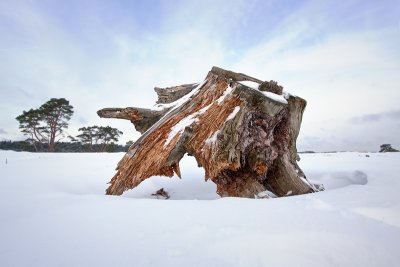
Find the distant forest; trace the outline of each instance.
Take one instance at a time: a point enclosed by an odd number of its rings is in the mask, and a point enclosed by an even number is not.
[[[35,151],[35,147],[32,144],[32,142],[26,141],[0,141],[0,149],[5,150],[23,151],[32,152],[49,152],[48,143],[36,143],[37,151]],[[91,148],[88,145],[77,142],[58,142],[55,146],[54,152],[68,152],[72,153],[89,152],[96,152],[103,151],[103,144],[93,144]],[[117,144],[111,143],[105,148],[104,152],[126,152],[132,142],[128,142],[125,146]]]
[[[37,108],[32,108],[27,111],[24,110],[16,119],[19,123],[19,127],[22,133],[29,138],[24,141],[0,141],[0,149],[7,150],[35,152],[125,152],[133,142],[131,141],[127,142],[125,146],[116,144],[123,133],[117,129],[109,126],[87,126],[79,128],[79,134],[75,136],[66,136],[65,131],[68,128],[69,122],[74,112],[73,107],[66,98],[52,98]],[[61,142],[60,140],[67,137],[71,142]]]

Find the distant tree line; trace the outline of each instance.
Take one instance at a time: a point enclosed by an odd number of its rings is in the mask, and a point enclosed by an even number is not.
[[[70,142],[61,141],[65,137],[65,131],[68,127],[68,122],[71,118],[73,114],[73,106],[64,98],[52,98],[37,109],[31,109],[27,111],[23,111],[16,119],[19,123],[19,127],[22,133],[29,138],[24,141],[4,141],[0,142],[0,149],[4,149],[20,151],[43,152],[113,152],[126,151],[132,142],[128,142],[125,146],[115,144],[123,133],[117,129],[109,126],[91,126],[83,127],[78,130],[80,133],[76,137],[68,136]]]
[[[123,133],[117,129],[109,126],[104,127],[94,125],[96,126],[83,127],[79,129],[81,133],[75,137],[68,136],[74,142],[81,143],[85,147],[86,151],[95,152],[103,152],[107,151],[108,147],[118,141],[119,136]]]
[[[84,144],[77,142],[57,142],[55,148],[54,152],[68,152],[72,153],[87,152],[98,152],[102,151],[107,152],[126,152],[130,145],[123,145],[112,143],[109,144],[105,150],[102,150],[103,145],[99,144],[93,145],[93,150],[88,150]],[[33,146],[31,141],[13,141],[0,141],[0,149],[5,150],[21,151],[34,152],[49,152],[48,145],[45,143],[37,144],[38,146],[37,151]]]

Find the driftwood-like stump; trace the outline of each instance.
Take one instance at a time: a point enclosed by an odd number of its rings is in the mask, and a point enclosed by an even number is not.
[[[98,111],[99,117],[129,119],[142,135],[130,148],[117,167],[117,172],[111,181],[106,194],[118,195],[137,186],[144,180],[152,176],[181,176],[179,162],[185,154],[195,157],[199,166],[205,168],[205,180],[210,179],[217,184],[217,192],[220,196],[255,197],[260,193],[267,190],[278,196],[296,195],[318,191],[323,189],[307,181],[303,172],[297,164],[298,156],[296,148],[296,140],[299,132],[306,101],[299,97],[282,92],[282,87],[273,81],[265,82],[246,75],[213,67],[202,84],[190,84],[167,88],[155,88],[159,98],[154,110],[138,108],[107,108]]]

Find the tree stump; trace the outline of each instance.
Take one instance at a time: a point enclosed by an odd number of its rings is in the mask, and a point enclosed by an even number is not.
[[[306,106],[306,100],[283,92],[276,82],[264,82],[246,75],[213,67],[202,84],[192,84],[166,88],[154,88],[159,97],[158,103],[153,110],[132,107],[124,108],[108,108],[97,111],[100,117],[125,119],[130,120],[142,135],[129,149],[126,154],[118,164],[116,173],[112,179],[106,193],[112,195],[121,195],[124,191],[134,188],[147,178],[158,175],[171,177],[175,174],[181,178],[179,163],[185,154],[195,157],[199,167],[204,167],[206,180],[211,179],[217,186],[217,192],[220,196],[245,197],[253,198],[267,190],[279,197],[283,196],[309,193],[323,190],[322,186],[311,184],[307,179],[297,163],[298,157],[296,146],[296,140],[299,133],[303,112]],[[258,90],[261,85],[262,91]]]
[[[399,152],[399,150],[395,149],[390,145],[392,144],[382,144],[380,147],[380,151],[379,151],[380,153],[391,152]]]

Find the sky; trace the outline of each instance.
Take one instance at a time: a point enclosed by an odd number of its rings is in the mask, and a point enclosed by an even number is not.
[[[51,98],[66,98],[74,107],[75,113],[67,130],[69,135],[76,135],[78,128],[91,125],[109,125],[124,131],[119,143],[137,139],[139,135],[129,121],[97,118],[96,110],[106,107],[152,107],[157,99],[154,88],[202,81],[213,65],[245,74],[264,80],[276,80],[289,92],[308,100],[298,141],[298,149],[320,151],[344,150],[375,151],[385,142],[400,149],[400,0],[366,1],[334,1],[226,0],[179,1],[175,0],[113,1],[0,0],[0,140],[24,140],[15,118],[25,110],[38,107]]]

